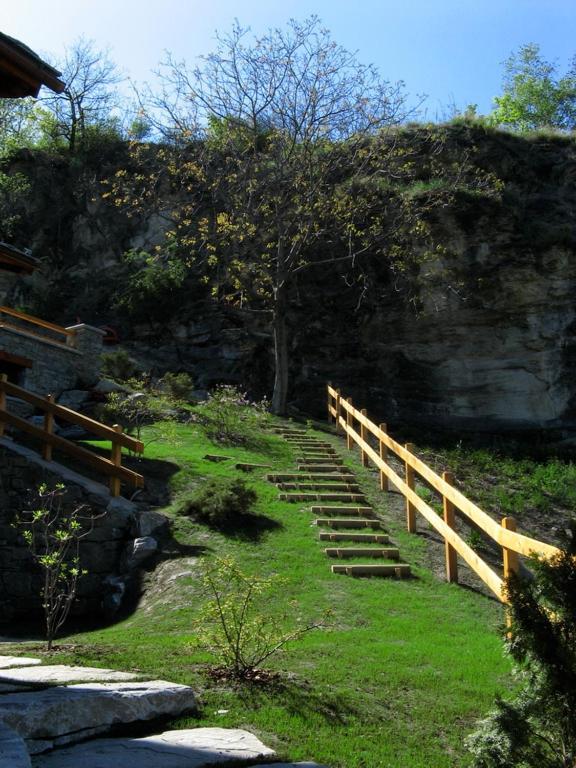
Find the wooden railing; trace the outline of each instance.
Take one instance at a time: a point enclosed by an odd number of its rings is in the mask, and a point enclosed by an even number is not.
[[[111,496],[120,495],[121,480],[137,487],[143,487],[144,479],[142,475],[122,466],[122,447],[141,454],[144,448],[143,443],[123,433],[121,425],[110,427],[77,412],[55,403],[52,395],[42,397],[9,382],[3,373],[0,377],[0,437],[2,437],[6,426],[10,426],[40,441],[42,456],[46,461],[52,460],[52,452],[54,448],[95,469],[109,477]],[[55,418],[83,428],[90,435],[112,441],[111,455],[108,459],[58,435],[53,432]],[[43,427],[38,426],[8,411],[7,395],[17,398],[33,406],[44,414]]]
[[[337,430],[345,433],[349,450],[356,442],[361,452],[362,462],[366,467],[371,461],[380,471],[380,488],[388,491],[390,482],[405,496],[407,528],[409,532],[416,533],[416,512],[420,513],[444,539],[447,581],[458,582],[457,554],[461,557],[502,602],[506,602],[504,580],[519,569],[519,555],[537,555],[548,557],[558,554],[559,550],[553,546],[516,532],[516,521],[510,517],[503,518],[500,524],[455,488],[453,475],[447,471],[440,476],[414,454],[414,447],[410,444],[401,445],[389,436],[385,424],[376,425],[368,417],[365,409],[359,410],[353,407],[351,398],[344,399],[339,391],[329,385],[327,389],[329,419],[334,419]],[[477,528],[481,530],[503,550],[503,575],[501,576],[476,553],[459,535],[455,529],[455,513]],[[439,515],[416,491],[416,480],[418,476],[441,496],[443,507],[443,516]],[[404,466],[404,477],[400,476],[392,467],[388,461],[390,453],[394,454]],[[371,443],[370,434],[375,439]],[[378,450],[371,444],[376,443]]]
[[[61,326],[4,306],[0,306],[0,327],[6,327],[18,331],[24,331],[33,335],[69,346],[74,346],[74,341],[75,331],[67,329]],[[17,320],[17,324],[3,319],[4,317]],[[54,338],[47,336],[46,331],[54,334]]]

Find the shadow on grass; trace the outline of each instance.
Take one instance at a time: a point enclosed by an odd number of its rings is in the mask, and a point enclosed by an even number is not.
[[[344,725],[352,718],[359,715],[360,711],[345,694],[339,694],[313,689],[311,685],[302,680],[276,678],[273,682],[263,686],[252,684],[239,685],[236,692],[243,704],[252,709],[258,709],[270,704],[271,699],[277,699],[279,704],[285,708],[290,714],[296,714],[307,719],[320,718],[329,723]]]
[[[222,522],[218,524],[201,520],[210,529],[219,533],[226,537],[248,542],[258,542],[268,533],[282,529],[283,525],[279,522],[266,516],[252,513],[247,513],[236,516],[233,521]]]

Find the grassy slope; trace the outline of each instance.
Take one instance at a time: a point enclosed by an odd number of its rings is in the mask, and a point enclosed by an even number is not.
[[[332,575],[311,523],[311,514],[305,507],[276,501],[277,490],[261,478],[249,476],[259,495],[258,511],[280,524],[257,541],[226,537],[184,518],[174,519],[174,534],[180,543],[207,547],[205,555],[231,553],[251,572],[282,574],[288,584],[278,589],[271,604],[285,605],[287,600],[298,601],[293,611],[304,620],[320,617],[327,608],[333,610],[332,627],[306,635],[275,660],[272,666],[290,673],[284,687],[275,691],[245,689],[236,692],[205,677],[206,655],[191,647],[193,621],[201,598],[194,574],[164,585],[163,591],[154,590],[130,618],[100,631],[73,636],[74,650],[60,655],[63,660],[141,670],[152,676],[188,683],[200,693],[203,706],[200,720],[179,719],[176,725],[213,725],[248,728],[260,735],[281,754],[292,759],[313,759],[336,768],[423,767],[463,766],[468,758],[461,742],[477,718],[489,708],[495,693],[510,687],[509,664],[503,654],[498,630],[502,617],[501,607],[475,592],[439,582],[418,564],[423,560],[423,541],[402,532],[397,505],[388,506],[387,495],[378,493],[373,479],[359,465],[355,456],[346,460],[371,488],[404,559],[412,564],[416,579],[400,581],[381,579],[358,580]],[[217,464],[202,459],[206,453],[219,453],[243,460],[272,463],[276,469],[294,466],[292,450],[275,437],[265,437],[257,452],[211,446],[196,428],[181,427],[179,445],[152,443],[146,455],[176,463],[182,468],[172,481],[176,492],[208,475],[247,476],[234,469],[234,461]],[[342,440],[331,438],[345,452]]]

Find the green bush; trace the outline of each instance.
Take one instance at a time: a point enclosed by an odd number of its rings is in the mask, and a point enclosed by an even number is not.
[[[136,377],[141,373],[136,362],[132,359],[127,351],[121,347],[112,351],[103,353],[100,358],[101,362],[101,371],[103,375],[107,376],[116,381],[123,382]]]
[[[189,402],[191,399],[194,386],[192,378],[190,375],[184,372],[178,373],[168,372],[161,378],[159,383],[162,389],[168,393],[173,399]]]
[[[179,513],[190,516],[215,528],[227,528],[232,526],[245,516],[249,515],[257,498],[256,492],[245,484],[245,481],[240,478],[212,478],[188,494],[180,498]]]
[[[215,442],[230,445],[246,445],[257,442],[260,431],[268,418],[268,403],[264,401],[258,403],[249,401],[244,393],[234,386],[230,385],[220,385],[215,388],[206,402],[198,406],[197,411],[201,423],[208,438]]]

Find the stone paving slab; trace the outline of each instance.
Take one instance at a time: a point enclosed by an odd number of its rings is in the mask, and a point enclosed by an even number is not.
[[[26,667],[0,671],[0,683],[18,682],[40,684],[57,683],[61,684],[76,683],[83,681],[88,682],[104,682],[127,681],[138,679],[138,675],[106,669],[85,667],[78,667],[63,665],[45,665],[47,666]]]
[[[188,730],[168,731],[155,736],[135,739],[98,739],[69,748],[64,748],[48,754],[35,757],[32,762],[33,768],[77,768],[83,766],[90,768],[200,768],[206,766],[224,764],[229,761],[250,761],[274,756],[274,751],[268,748],[253,735],[243,730],[215,728],[198,728]]]
[[[23,657],[7,656],[0,656],[0,669],[7,669],[17,667],[29,667],[35,665],[39,665],[42,663],[40,659]]]
[[[14,693],[0,697],[0,720],[26,739],[44,740],[49,741],[59,737],[76,734],[82,730],[152,719],[163,716],[175,716],[198,709],[191,687],[162,681],[126,683],[89,683],[77,685],[51,687],[31,693]]]

